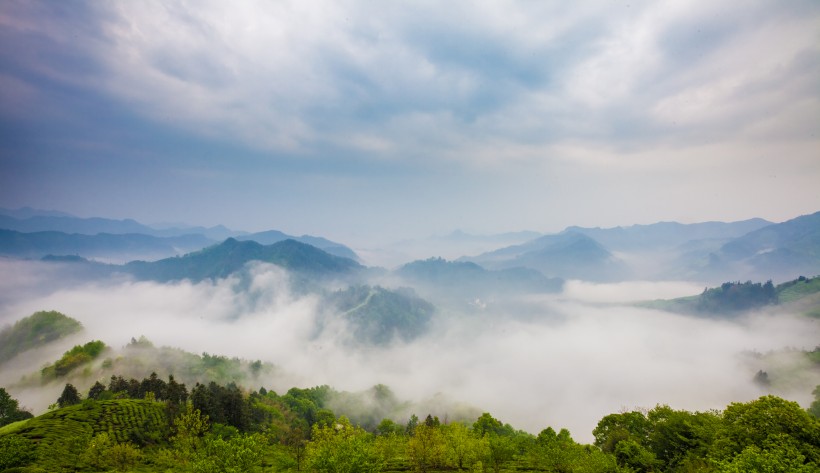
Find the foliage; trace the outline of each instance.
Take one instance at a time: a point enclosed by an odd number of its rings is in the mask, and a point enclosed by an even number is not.
[[[82,330],[82,325],[77,321],[57,311],[39,311],[18,321],[14,325],[4,328],[0,333],[0,364],[7,360],[24,351],[41,346],[58,339]]]
[[[445,462],[446,446],[445,439],[439,426],[432,423],[423,423],[417,426],[414,431],[407,444],[407,453],[416,471],[423,473],[442,468]]]
[[[806,463],[820,464],[820,420],[811,416],[796,403],[773,396],[765,396],[747,403],[733,403],[728,406],[723,415],[721,425],[711,450],[711,456],[719,461],[731,461],[732,457],[739,455],[747,448],[753,446],[770,450],[775,447],[794,448],[804,457]]]
[[[71,384],[66,384],[60,396],[57,400],[57,405],[62,408],[80,403],[80,396],[76,388]]]
[[[154,375],[139,381],[113,376],[110,386],[124,388],[117,393],[165,393],[166,400],[159,402],[136,399],[84,400],[71,406],[59,408],[0,432],[0,466],[28,472],[111,471],[253,472],[309,469],[316,472],[437,471],[536,471],[566,473],[667,472],[739,472],[816,471],[820,457],[820,421],[794,403],[770,395],[747,403],[732,403],[722,412],[688,412],[661,405],[647,411],[630,411],[604,416],[593,431],[595,446],[576,443],[566,429],[545,428],[536,436],[517,430],[485,412],[472,423],[444,422],[429,414],[421,421],[413,414],[406,426],[384,418],[371,433],[344,417],[336,419],[327,406],[338,393],[327,386],[291,389],[282,397],[271,391],[247,392],[234,385],[197,385],[187,402],[167,400],[168,385]],[[384,385],[371,392],[395,404],[392,393]],[[197,407],[198,402],[226,422],[218,423]],[[113,394],[100,383],[94,390],[100,399]]]
[[[743,283],[737,282],[725,282],[719,288],[707,289],[700,295],[696,305],[696,310],[703,313],[726,313],[735,312],[757,308],[778,302],[778,297],[771,280],[764,284],[748,281]]]
[[[779,301],[783,303],[793,302],[801,299],[807,296],[820,292],[820,276],[809,278],[801,276],[797,279],[779,284],[776,289]]]
[[[0,427],[22,420],[33,417],[31,413],[25,410],[20,410],[18,400],[11,397],[4,388],[0,388]]]
[[[352,426],[347,418],[342,416],[334,424],[321,426],[314,425],[312,433],[312,439],[307,446],[306,464],[314,471],[332,473],[373,473],[381,470],[384,460],[380,455],[371,435],[359,427]]]
[[[21,436],[17,435],[0,436],[0,470],[3,470],[26,465],[34,461],[36,457],[32,442]]]
[[[102,341],[96,340],[82,345],[77,345],[68,351],[64,353],[62,357],[53,364],[45,366],[41,371],[42,377],[46,380],[63,377],[76,368],[97,358],[107,347]]]

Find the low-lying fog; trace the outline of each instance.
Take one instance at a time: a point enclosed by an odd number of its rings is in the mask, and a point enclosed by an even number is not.
[[[382,383],[390,386],[399,398],[419,401],[439,396],[473,405],[518,428],[536,433],[547,426],[569,428],[575,439],[588,442],[598,420],[606,414],[637,407],[651,408],[660,403],[688,410],[723,409],[729,402],[750,400],[762,394],[738,354],[749,349],[763,352],[791,347],[812,349],[820,339],[820,324],[815,320],[788,314],[755,313],[729,322],[689,317],[624,305],[628,301],[698,294],[704,285],[677,282],[598,284],[570,281],[562,294],[524,298],[508,308],[496,306],[471,313],[439,311],[428,335],[410,343],[368,349],[347,344],[345,328],[340,322],[316,334],[317,296],[293,296],[287,274],[274,266],[258,264],[251,269],[251,289],[240,291],[237,278],[215,282],[163,284],[148,282],[113,281],[67,285],[53,291],[48,285],[55,283],[43,274],[41,264],[1,261],[0,266],[0,324],[5,325],[39,310],[57,310],[82,322],[86,329],[83,340],[100,339],[117,349],[143,334],[156,344],[179,347],[189,351],[271,361],[290,374],[269,380],[265,387],[281,393],[294,385],[305,387],[326,383],[339,390],[357,391]],[[811,390],[789,397],[807,406]],[[41,411],[45,406],[30,399],[21,399],[21,404]],[[525,318],[516,312],[526,307]]]

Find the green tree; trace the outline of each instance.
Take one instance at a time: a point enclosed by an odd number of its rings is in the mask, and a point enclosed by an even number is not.
[[[196,453],[202,446],[203,438],[209,427],[209,420],[207,416],[201,414],[199,410],[194,408],[192,403],[188,402],[173,421],[172,426],[174,434],[170,440],[177,454],[182,460],[185,463],[192,461]]]
[[[0,427],[21,420],[32,417],[32,414],[27,411],[19,409],[19,402],[10,396],[4,388],[0,388]]]
[[[334,425],[319,426],[318,424],[313,426],[312,439],[307,445],[306,462],[311,469],[318,472],[337,473],[374,473],[380,471],[384,462],[375,446],[372,436],[361,428],[352,426],[347,418],[342,415]]]
[[[416,426],[413,434],[407,442],[408,456],[417,471],[425,473],[433,469],[438,469],[442,467],[444,463],[445,451],[445,442],[441,431],[438,426],[423,423]]]
[[[657,406],[646,415],[651,425],[647,446],[655,455],[665,469],[673,469],[682,464],[687,463],[690,459],[705,458],[713,442],[717,431],[720,425],[720,417],[714,413],[709,412],[703,413],[699,412],[693,413],[681,410],[674,410],[666,406]]]
[[[719,461],[730,461],[735,456],[740,454],[747,448],[752,446],[769,450],[775,450],[780,447],[793,448],[803,456],[807,464],[820,464],[820,420],[813,417],[796,403],[773,396],[765,396],[747,403],[731,403],[724,412],[720,428],[710,452],[711,457]]]
[[[817,385],[813,391],[815,398],[807,411],[816,418],[820,418],[820,385]]]
[[[447,466],[451,468],[463,469],[470,468],[484,455],[480,439],[475,436],[465,424],[458,422],[454,422],[440,427],[444,437],[445,449],[445,457]]]
[[[650,430],[650,422],[642,412],[637,411],[625,412],[627,413],[612,414],[605,416],[597,425],[593,431],[594,441],[594,445],[600,448],[607,453],[614,453],[617,443],[624,440],[631,439],[641,444],[645,443],[648,438]]]
[[[767,442],[766,446],[760,447],[756,445],[750,445],[744,448],[741,452],[730,459],[717,463],[717,469],[718,473],[816,473],[820,466],[813,462],[807,463],[805,456],[786,439],[779,441]]]
[[[62,408],[68,406],[78,404],[80,401],[80,396],[76,388],[71,384],[66,384],[62,393],[57,401],[58,406]]]
[[[244,434],[235,436],[229,439],[225,439],[211,435],[206,438],[201,449],[196,454],[192,463],[192,470],[197,473],[249,473],[259,469],[264,448],[264,442],[261,436]]]
[[[618,465],[639,473],[645,473],[654,471],[659,464],[654,454],[650,451],[634,440],[630,439],[620,441],[616,446],[614,454]]]

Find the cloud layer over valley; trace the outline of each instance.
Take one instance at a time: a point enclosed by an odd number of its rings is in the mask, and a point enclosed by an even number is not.
[[[594,424],[603,416],[623,408],[652,407],[659,403],[685,409],[721,408],[730,402],[751,399],[763,393],[752,381],[755,369],[740,355],[745,351],[763,352],[791,347],[812,349],[820,337],[818,321],[784,313],[754,313],[730,321],[677,315],[622,304],[630,300],[689,295],[699,287],[688,283],[628,283],[600,285],[570,281],[560,294],[523,297],[512,305],[498,304],[467,312],[440,308],[427,334],[411,342],[398,342],[385,346],[352,345],[343,319],[323,319],[318,295],[293,293],[286,272],[272,265],[253,264],[247,269],[248,281],[235,276],[215,282],[158,284],[153,282],[111,281],[60,286],[55,280],[1,278],[4,302],[0,309],[0,323],[7,324],[39,310],[58,310],[80,321],[86,328],[82,340],[100,339],[117,349],[143,334],[157,345],[169,345],[187,350],[271,362],[280,368],[264,386],[282,392],[293,386],[306,387],[326,383],[339,390],[359,391],[380,383],[390,386],[399,398],[419,402],[442,396],[454,403],[467,403],[517,427],[535,432],[547,426],[568,427],[576,438],[589,442]],[[18,272],[30,263],[1,261],[0,273]],[[811,388],[787,394],[804,403],[809,399]],[[29,292],[30,286],[40,286],[40,293]],[[54,291],[41,291],[51,283]],[[453,413],[433,412],[441,417]]]

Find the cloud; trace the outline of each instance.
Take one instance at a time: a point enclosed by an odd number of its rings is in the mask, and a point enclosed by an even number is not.
[[[761,217],[780,221],[810,212],[818,171],[816,163],[820,50],[816,42],[817,2],[650,2],[566,4],[511,1],[384,4],[369,2],[225,2],[97,3],[0,3],[0,77],[0,198],[7,206],[57,207],[79,215],[176,221],[183,211],[197,223],[264,231],[249,215],[261,214],[296,232],[372,241],[372,235],[398,229],[390,238],[444,233],[458,227],[479,233],[521,230],[555,231],[567,225],[625,225],[672,219],[692,221]]]
[[[767,351],[793,347],[813,348],[820,331],[816,321],[787,314],[753,314],[733,322],[685,317],[662,312],[607,304],[637,298],[667,297],[684,293],[689,286],[678,283],[647,283],[604,285],[573,282],[563,294],[525,300],[472,313],[440,312],[429,334],[415,341],[382,347],[354,347],[345,343],[348,332],[343,322],[330,323],[317,334],[317,297],[293,294],[287,274],[274,266],[259,264],[249,268],[248,279],[230,278],[216,282],[163,284],[124,281],[63,287],[35,297],[28,293],[0,307],[0,322],[8,323],[41,309],[57,309],[81,321],[88,330],[83,337],[101,339],[115,348],[126,344],[131,337],[145,335],[157,344],[179,347],[197,353],[204,352],[269,361],[283,368],[265,387],[281,392],[295,385],[304,387],[328,383],[336,389],[358,391],[380,383],[390,386],[399,398],[420,402],[441,396],[487,411],[516,427],[535,432],[548,426],[569,428],[576,439],[591,441],[591,430],[600,418],[621,408],[652,407],[661,402],[682,409],[720,409],[730,402],[752,399],[762,392],[750,382],[757,367],[744,364],[738,354],[747,350]],[[793,394],[804,403],[810,395],[810,389],[802,387]],[[30,279],[16,286],[49,284],[46,279]],[[23,399],[22,403],[31,406],[34,401]],[[10,274],[4,262],[2,274]],[[449,412],[433,412],[441,417]]]

